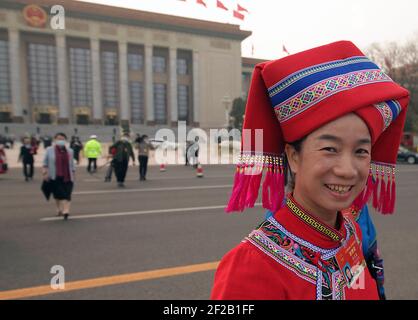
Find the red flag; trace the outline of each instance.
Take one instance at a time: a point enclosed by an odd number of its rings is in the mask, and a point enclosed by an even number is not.
[[[233,15],[234,17],[239,19],[244,20],[245,16],[239,12],[235,10],[233,10]]]
[[[227,10],[228,12],[228,8],[226,7],[225,6],[221,1],[217,0],[217,8],[224,9],[222,10]]]
[[[283,44],[282,50],[289,55],[290,54],[284,45]]]
[[[248,10],[238,4],[237,5],[237,11],[244,11],[248,13]]]
[[[206,3],[202,0],[196,0],[197,3],[202,5],[206,7],[207,7]]]

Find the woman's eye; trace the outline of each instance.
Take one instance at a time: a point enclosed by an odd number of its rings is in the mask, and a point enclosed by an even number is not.
[[[323,148],[320,150],[324,150],[332,152],[337,152],[336,148],[332,147],[327,147]]]
[[[356,151],[358,152],[357,153],[366,155],[369,154],[369,151],[365,149],[360,149]]]

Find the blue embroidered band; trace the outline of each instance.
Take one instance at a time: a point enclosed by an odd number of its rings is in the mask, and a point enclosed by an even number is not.
[[[378,66],[365,57],[352,57],[346,59],[330,62],[305,69],[291,75],[268,89],[269,93],[270,99],[278,120],[282,123],[328,97],[342,91],[351,89],[358,86],[379,82],[393,82],[390,78],[380,70]]]

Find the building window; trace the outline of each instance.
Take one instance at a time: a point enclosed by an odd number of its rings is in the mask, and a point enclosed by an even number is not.
[[[127,60],[128,58],[128,68],[129,70],[138,71],[143,70],[144,60],[144,59],[143,55],[135,53],[128,53]]]
[[[177,59],[177,74],[180,75],[188,75],[189,73],[188,67],[187,60],[182,58],[178,58],[180,59]]]
[[[6,104],[11,103],[10,79],[9,60],[9,56],[8,51],[9,49],[8,42],[4,40],[0,40],[0,104]]]
[[[156,124],[166,124],[167,122],[167,109],[166,86],[167,85],[163,84],[154,83],[153,87],[154,89],[154,117]]]
[[[189,119],[189,87],[185,85],[179,85],[178,88],[178,120],[181,121],[188,121]]]
[[[242,73],[242,88],[244,97],[246,95],[247,95],[249,90],[251,78],[251,73]]]
[[[119,101],[119,94],[118,85],[119,87],[118,78],[118,59],[117,52],[111,51],[101,51],[102,82],[103,104],[105,108],[117,108]]]
[[[138,81],[130,81],[129,86],[130,97],[131,111],[131,122],[134,124],[142,124],[144,121],[144,90],[143,83]]]
[[[153,56],[153,72],[156,73],[166,73],[166,58],[162,56]]]
[[[58,106],[58,101],[57,71],[56,69],[56,53],[55,46],[46,44],[28,43],[28,55],[29,87],[30,103],[33,105],[49,105]]]
[[[71,103],[72,107],[92,107],[92,78],[91,61],[90,50],[86,48],[78,48],[70,47],[69,51],[70,59],[70,75],[71,97]]]

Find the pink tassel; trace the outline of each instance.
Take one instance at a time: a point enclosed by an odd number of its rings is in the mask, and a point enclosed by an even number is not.
[[[380,176],[379,174],[376,174],[376,180],[373,189],[373,199],[372,206],[376,209],[377,209],[379,204],[378,191]]]
[[[262,177],[262,170],[259,174],[258,172],[263,169],[258,167],[257,167],[250,179],[250,183],[249,188],[247,195],[245,206],[250,208],[254,206],[256,199],[257,201],[259,189]]]
[[[239,197],[240,191],[242,188],[244,178],[243,169],[239,165],[235,174],[234,181],[234,183],[232,193],[227,206],[225,210],[227,212],[237,211],[238,209],[239,201]]]
[[[353,206],[358,210],[359,210],[363,207],[365,203],[364,202],[364,198],[365,190],[363,190],[356,198],[353,202]],[[367,186],[367,184],[365,188],[366,190]]]
[[[284,174],[283,170],[282,170],[279,176],[279,185],[278,204],[278,208],[275,210],[277,210],[282,207],[282,203],[285,196],[285,183]]]
[[[382,213],[384,214],[384,205],[386,201],[386,185],[384,177],[384,173],[382,173],[380,181],[380,194],[378,206],[377,210]]]
[[[390,210],[391,202],[391,196],[392,182],[389,176],[388,178],[386,188],[385,200],[383,204],[382,211],[383,214],[388,214]]]
[[[388,214],[393,213],[392,204],[392,193],[394,180],[391,178],[390,173],[390,169],[388,169],[388,179],[386,193],[385,209],[385,214]]]
[[[363,205],[360,209],[369,201],[375,187],[375,184],[373,176],[371,172],[370,173],[367,182],[365,192],[363,198]]]
[[[271,206],[270,210],[273,212],[275,212],[276,211],[278,206],[279,188],[279,174],[277,166],[274,170],[272,178],[272,182],[271,195]]]
[[[392,214],[393,213],[395,209],[396,197],[396,189],[395,176],[393,172],[391,183],[391,198],[389,210],[388,209],[388,214]]]
[[[271,192],[272,174],[272,169],[270,165],[267,170],[266,176],[263,183],[262,190],[262,204],[263,208],[265,208],[271,210],[272,207],[271,202],[270,196]]]
[[[362,209],[364,205],[366,205],[369,200],[371,195],[372,195],[375,185],[373,178],[372,171],[370,171],[364,190],[360,193],[354,201],[353,204],[356,208],[357,210],[361,210]]]
[[[252,176],[244,173],[244,175],[242,189],[240,192],[238,203],[238,209],[239,211],[243,211],[245,209],[245,205],[248,191],[251,179]],[[243,170],[248,170],[247,168]]]

